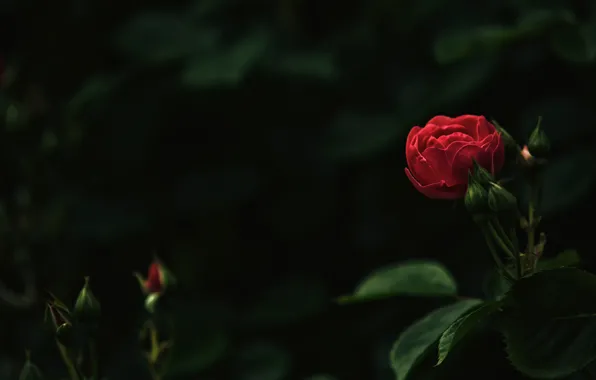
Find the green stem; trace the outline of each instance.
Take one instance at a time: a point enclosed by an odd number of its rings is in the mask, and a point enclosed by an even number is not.
[[[520,253],[516,245],[512,240],[512,239],[505,231],[501,225],[498,220],[492,220],[488,225],[491,234],[497,242],[500,248],[512,259],[513,259],[516,267],[516,278],[520,280],[523,276],[523,269],[521,261]]]
[[[535,261],[536,248],[536,244],[535,235],[537,227],[538,221],[536,213],[536,209],[538,200],[539,192],[539,188],[535,180],[530,185],[530,195],[528,205],[528,216],[527,239],[527,245],[526,252],[528,256],[528,259]]]
[[[56,341],[59,351],[63,361],[67,368],[67,370],[71,379],[72,380],[80,380],[80,377],[75,365],[74,364],[71,359],[67,349],[64,345],[63,346],[60,342]]]
[[[492,235],[488,232],[486,228],[482,228],[482,231],[489,249],[489,250],[498,269],[503,275],[507,279],[511,281],[515,281],[514,277],[511,274],[500,258],[494,245],[492,241]]]
[[[522,265],[521,257],[522,253],[520,252],[519,245],[516,232],[515,227],[511,227],[509,230],[509,235],[513,244],[516,248],[515,253],[516,253],[515,257],[515,261],[517,269],[517,273],[518,279],[522,278],[524,274],[524,270]]]
[[[89,343],[89,352],[91,364],[92,378],[94,380],[99,380],[99,371],[98,356],[95,343],[96,342],[92,341],[90,342]]]
[[[512,245],[508,238],[499,233],[493,222],[489,222],[487,225],[490,233],[489,236],[494,238],[498,245],[510,258],[514,259],[515,257],[514,253],[511,248]]]
[[[500,240],[500,245],[504,245],[509,249],[505,252],[513,258],[517,255],[514,254],[519,250],[509,234],[507,234],[499,221],[495,219],[489,223],[492,228],[496,238]]]

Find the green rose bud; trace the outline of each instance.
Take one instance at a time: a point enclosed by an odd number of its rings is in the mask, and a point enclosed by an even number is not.
[[[494,120],[491,120],[491,123],[495,126],[496,130],[500,133],[501,137],[506,149],[513,150],[517,152],[521,149],[520,148],[518,144],[512,136],[500,125]]]
[[[473,166],[472,175],[477,182],[483,186],[487,186],[492,182],[494,181],[494,178],[491,173],[481,166],[480,166],[476,160],[473,160]]]
[[[86,277],[84,287],[80,292],[75,303],[74,310],[74,315],[77,320],[85,322],[88,321],[96,321],[99,317],[101,308],[99,301],[95,297],[89,287],[89,277]]]
[[[30,355],[28,351],[26,354],[27,358],[25,363],[19,375],[19,380],[42,380],[43,378],[42,374],[38,367],[30,361]]]
[[[543,158],[547,156],[550,151],[550,142],[546,134],[541,128],[541,118],[539,118],[538,122],[534,130],[531,134],[529,138],[527,146],[530,153],[534,156],[538,158]]]
[[[73,340],[73,328],[71,324],[69,323],[63,323],[63,324],[59,326],[56,330],[56,339],[62,344],[68,348],[71,344]]]
[[[464,203],[467,210],[473,215],[484,215],[489,211],[488,206],[488,192],[480,182],[478,182],[470,172],[469,175],[468,188],[465,195],[464,199]]]
[[[145,302],[145,306],[146,310],[150,313],[154,313],[157,303],[158,302],[160,298],[160,294],[158,293],[151,293],[146,297]]]
[[[513,211],[517,209],[517,200],[515,196],[510,192],[501,186],[496,183],[491,183],[488,192],[488,205],[490,209],[494,212],[502,212]]]

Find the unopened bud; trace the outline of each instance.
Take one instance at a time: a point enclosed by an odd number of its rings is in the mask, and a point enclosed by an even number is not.
[[[146,297],[145,302],[145,306],[146,310],[150,313],[154,313],[158,300],[159,302],[160,294],[158,293],[151,293]]]
[[[86,277],[84,286],[80,292],[75,303],[74,308],[74,316],[80,321],[87,321],[91,322],[96,321],[99,317],[101,309],[99,301],[95,297],[92,292],[89,286],[89,277]]]
[[[472,175],[477,182],[483,186],[487,186],[492,182],[494,181],[494,178],[491,173],[484,168],[485,167],[480,166],[476,160],[473,160],[473,166]]]
[[[473,215],[484,214],[489,211],[488,206],[488,193],[486,189],[477,181],[471,173],[469,173],[469,177],[468,188],[465,195],[464,199],[464,203],[467,210]]]
[[[550,142],[546,134],[541,127],[541,118],[539,118],[538,122],[534,130],[531,134],[529,138],[527,147],[530,153],[534,156],[540,158],[546,158],[550,150]]]
[[[153,293],[161,294],[168,288],[174,285],[176,281],[175,278],[169,270],[156,258],[149,266],[147,278],[143,278],[140,274],[136,273],[135,274],[144,293],[149,294],[155,294]]]
[[[63,323],[63,324],[59,326],[56,330],[56,339],[62,344],[68,348],[71,344],[73,340],[73,328],[71,324],[69,323]]]
[[[49,318],[52,326],[54,330],[58,329],[62,324],[66,323],[70,323],[70,312],[66,306],[54,296],[54,300],[50,301],[46,304],[46,310],[45,314],[44,321]]]
[[[491,183],[488,193],[488,205],[490,209],[494,212],[502,212],[513,211],[517,209],[517,200],[515,196],[510,192],[503,187],[495,183]]]
[[[491,122],[495,127],[496,130],[500,133],[501,137],[506,149],[508,149],[518,151],[520,150],[518,143],[515,140],[505,129],[494,120],[491,120]]]
[[[19,380],[42,380],[43,376],[41,372],[37,366],[30,361],[30,355],[28,351],[26,354],[27,358],[25,363],[19,375]]]

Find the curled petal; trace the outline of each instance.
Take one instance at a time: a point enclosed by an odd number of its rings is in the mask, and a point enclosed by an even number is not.
[[[466,187],[465,185],[459,185],[450,187],[443,181],[426,185],[420,184],[416,178],[412,174],[408,168],[405,168],[406,175],[411,182],[418,191],[424,195],[430,198],[435,199],[457,199],[461,198],[465,195]]]
[[[416,126],[412,128],[409,133],[406,140],[406,152],[410,146],[411,147],[414,143],[415,138],[418,134],[422,128],[418,127],[420,126]]]
[[[453,121],[454,119],[450,117],[443,115],[437,115],[430,119],[427,123],[428,126],[430,124],[439,126],[444,125],[449,125],[454,124]]]
[[[451,167],[450,161],[447,155],[447,150],[440,148],[428,148],[421,154],[432,168],[434,173],[433,180],[422,184],[427,184],[443,180],[450,187],[462,182],[453,177]],[[415,171],[413,175],[418,175]]]
[[[431,138],[439,139],[443,136],[447,136],[456,133],[462,133],[467,134],[466,130],[463,126],[455,125],[440,125],[428,124],[423,128],[421,129],[417,136],[417,140],[416,144],[418,148],[422,153],[429,145],[427,144]]]
[[[484,116],[480,116],[478,120],[477,131],[477,139],[480,140],[484,139],[485,137],[493,134],[496,133],[496,129]]]
[[[441,136],[439,139],[442,143],[443,146],[447,149],[449,149],[449,147],[452,143],[467,142],[475,142],[474,138],[469,135],[459,132],[457,132],[450,135],[445,136]]]
[[[412,175],[416,177],[418,182],[425,184],[432,183],[436,182],[441,179],[440,174],[436,172],[431,163],[419,153],[417,152],[407,157],[407,162],[409,170],[412,174]]]
[[[492,161],[491,172],[494,176],[498,174],[504,166],[505,158],[505,145],[503,140],[499,134],[495,131],[495,139],[493,140],[493,144],[489,148],[492,155],[491,160]]]
[[[473,168],[473,160],[476,160],[480,166],[490,171],[492,170],[492,149],[484,149],[476,144],[462,144],[459,149],[451,153],[452,155],[452,175],[459,182],[467,183],[469,170]],[[452,143],[452,147],[456,146]]]

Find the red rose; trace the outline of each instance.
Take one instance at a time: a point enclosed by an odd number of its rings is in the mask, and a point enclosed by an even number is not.
[[[473,158],[481,166],[495,175],[501,170],[504,162],[504,144],[499,133],[493,125],[487,121],[484,116],[468,115],[464,115],[454,118],[443,116],[435,116],[422,128],[415,126],[408,135],[406,145],[406,157],[408,166],[405,170],[406,174],[417,190],[428,197],[438,199],[455,199],[464,197],[467,188],[468,174],[473,165]]]

